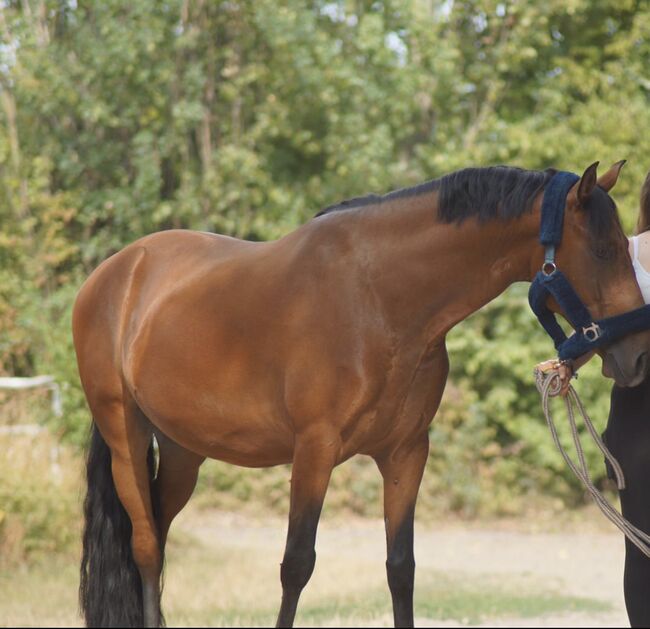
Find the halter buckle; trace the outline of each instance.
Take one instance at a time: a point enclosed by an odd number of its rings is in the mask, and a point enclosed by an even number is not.
[[[602,330],[598,324],[594,322],[589,326],[583,327],[582,332],[586,339],[590,342],[594,342],[599,339],[603,335]]]
[[[542,266],[542,273],[547,277],[549,277],[555,273],[557,269],[557,266],[555,262],[547,260]]]
[[[555,262],[556,248],[555,244],[547,244],[545,248],[545,257],[544,262],[541,269],[543,274],[547,277],[549,277],[555,273],[557,269],[557,266]]]

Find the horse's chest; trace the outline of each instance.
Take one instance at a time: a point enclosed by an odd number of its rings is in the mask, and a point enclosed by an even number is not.
[[[359,452],[372,454],[408,437],[426,431],[438,408],[448,374],[447,351],[443,350],[427,357],[414,365],[405,365],[400,369],[396,368],[387,381],[375,403],[369,406],[359,418],[355,430],[351,432],[348,448],[352,449],[359,443]]]

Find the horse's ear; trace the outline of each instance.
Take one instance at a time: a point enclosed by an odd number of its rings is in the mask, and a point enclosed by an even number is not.
[[[608,192],[613,188],[617,181],[619,175],[622,168],[625,164],[627,160],[621,160],[612,165],[612,166],[605,174],[598,178],[597,182],[600,187],[607,192]]]
[[[574,188],[576,190],[576,197],[579,204],[583,206],[597,185],[597,169],[599,162],[597,161],[590,165],[584,172],[580,180]]]

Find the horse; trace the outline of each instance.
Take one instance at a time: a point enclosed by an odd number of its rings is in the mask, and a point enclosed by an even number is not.
[[[87,464],[80,602],[88,626],[159,626],[163,555],[170,524],[191,497],[201,463],[209,456],[239,466],[264,467],[292,463],[288,533],[280,574],[282,596],[277,626],[292,627],[300,595],[314,570],[317,525],[333,468],[358,453],[373,457],[383,478],[388,580],[396,626],[413,626],[414,526],[416,500],[429,450],[428,428],[441,402],[449,367],[445,341],[448,330],[518,281],[530,281],[544,260],[538,237],[542,199],[555,170],[536,171],[497,166],[462,169],[418,186],[332,205],[278,241],[250,242],[205,232],[170,230],[145,236],[105,260],[82,285],[73,308],[73,335],[81,381],[93,419]],[[609,194],[623,163],[617,163],[598,179],[597,162],[588,167],[564,197],[564,227],[557,260],[592,314],[612,316],[643,305],[615,205]],[[602,348],[603,372],[622,386],[635,385],[646,376],[650,334],[641,331]],[[153,455],[154,437],[158,445],[157,465]]]

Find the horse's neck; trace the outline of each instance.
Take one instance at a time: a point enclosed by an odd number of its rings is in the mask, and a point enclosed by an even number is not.
[[[436,194],[403,200],[404,207],[380,209],[369,219],[373,224],[367,246],[373,246],[372,257],[378,295],[391,322],[407,334],[420,330],[431,340],[444,335],[454,325],[499,295],[512,283],[531,279],[536,259],[543,256],[538,242],[539,220],[538,208],[522,217],[508,221],[494,220],[479,223],[477,219],[469,218],[457,225],[436,221]]]

